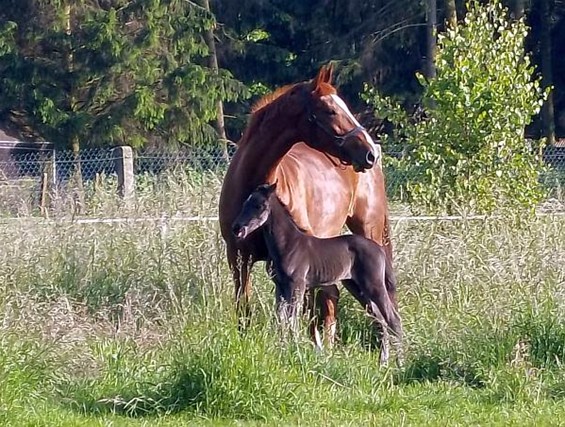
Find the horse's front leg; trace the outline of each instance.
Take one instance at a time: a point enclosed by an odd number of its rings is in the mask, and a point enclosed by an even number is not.
[[[240,331],[246,329],[249,323],[251,315],[250,301],[251,293],[251,284],[250,275],[252,264],[252,260],[250,256],[237,251],[228,251],[228,261],[232,274],[235,289],[236,312],[238,320],[238,327]]]
[[[320,308],[320,314],[323,322],[324,344],[327,348],[332,348],[335,342],[337,318],[337,311],[340,293],[338,288],[335,284],[321,288],[317,294],[318,298],[318,305]]]
[[[324,346],[331,348],[335,344],[337,310],[339,299],[339,290],[336,285],[332,285],[319,288],[311,288],[305,301],[308,309],[307,312],[309,319],[309,328],[310,336],[315,345],[318,350],[322,350]],[[322,319],[323,333],[323,343],[318,328],[318,317],[316,313],[316,307],[319,307],[320,317]]]

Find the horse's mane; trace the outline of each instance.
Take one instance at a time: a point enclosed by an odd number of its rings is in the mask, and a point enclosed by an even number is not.
[[[241,139],[238,141],[238,145],[242,145],[249,139],[249,135],[253,134],[256,128],[262,119],[266,111],[265,107],[269,106],[276,100],[287,93],[293,88],[302,83],[296,83],[283,86],[264,96],[254,103],[251,109],[251,116],[249,120],[248,125]],[[321,96],[336,94],[336,89],[331,84],[323,82],[319,82],[316,88],[318,95]]]
[[[270,93],[265,95],[253,104],[251,111],[252,115],[258,111],[264,107],[270,104],[281,96],[283,95],[293,88],[297,84],[289,84],[284,86],[283,86]]]
[[[238,147],[244,144],[249,140],[249,135],[253,134],[264,116],[266,111],[265,107],[266,107],[285,94],[298,84],[290,84],[281,87],[270,93],[264,96],[254,103],[251,109],[251,115],[249,119],[248,124],[241,138],[238,142]]]
[[[293,88],[299,83],[290,84],[283,86],[268,94],[264,96],[254,103],[251,109],[252,114],[257,112],[257,111],[270,104]],[[331,84],[324,82],[320,82],[316,89],[321,97],[322,96],[336,94],[337,92],[335,88]]]

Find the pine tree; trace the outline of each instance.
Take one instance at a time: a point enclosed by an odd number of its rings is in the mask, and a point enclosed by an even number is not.
[[[211,123],[216,117],[218,100],[235,100],[245,94],[245,88],[225,70],[211,70],[206,60],[208,49],[203,36],[215,22],[209,12],[193,3],[180,0],[110,0],[100,1],[78,0],[0,0],[0,72],[4,79],[4,87],[0,94],[0,117],[34,129],[36,133],[62,147],[78,149],[78,145],[127,144],[132,145],[184,143],[188,144],[215,143],[218,138]]]

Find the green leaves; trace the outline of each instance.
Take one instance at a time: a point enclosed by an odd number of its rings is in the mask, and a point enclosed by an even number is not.
[[[418,79],[424,90],[422,103],[426,108],[426,119],[414,124],[398,113],[398,108],[387,104],[374,92],[366,91],[366,97],[376,108],[377,115],[386,116],[403,130],[397,136],[406,146],[406,155],[403,165],[413,179],[405,185],[408,196],[416,205],[437,212],[471,211],[487,213],[499,208],[516,206],[533,207],[541,200],[542,194],[537,178],[542,170],[539,149],[528,146],[523,136],[524,128],[539,111],[544,96],[540,90],[539,80],[533,78],[533,69],[524,49],[524,40],[527,30],[523,21],[510,22],[499,0],[483,6],[472,0],[464,24],[439,36],[436,63],[438,76],[430,82],[418,75]]]

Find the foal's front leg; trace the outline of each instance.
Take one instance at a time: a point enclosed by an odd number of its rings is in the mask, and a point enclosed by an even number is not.
[[[302,306],[304,299],[306,286],[304,282],[286,281],[279,281],[276,282],[276,292],[277,316],[281,324],[283,332],[283,336],[286,337],[286,333],[289,328],[294,336],[296,337],[299,331],[299,315],[302,310]]]

